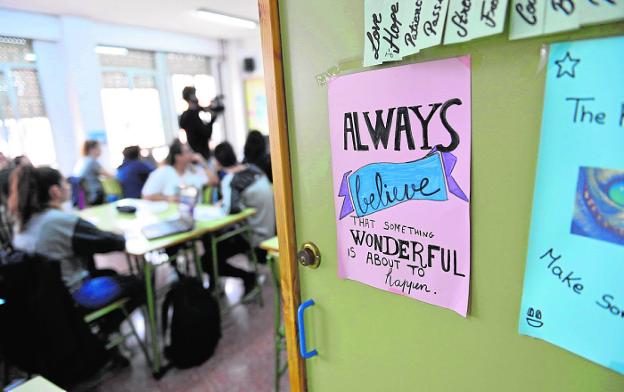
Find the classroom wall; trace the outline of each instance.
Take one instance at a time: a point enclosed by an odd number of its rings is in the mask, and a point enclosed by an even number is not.
[[[53,131],[58,164],[63,173],[69,174],[78,156],[80,145],[89,131],[105,130],[100,97],[101,74],[94,46],[99,45],[118,46],[152,51],[200,54],[214,58],[217,68],[223,71],[220,82],[222,91],[226,96],[226,114],[224,124],[226,138],[233,142],[237,150],[241,150],[246,133],[242,75],[241,41],[224,41],[139,27],[128,26],[101,22],[82,17],[70,16],[54,16],[0,8],[0,35],[4,35],[32,39],[38,67],[42,96]],[[169,108],[163,108],[163,120],[167,139],[173,138],[177,133],[177,115]],[[259,38],[255,56],[260,57]],[[107,164],[107,157],[103,156],[103,163]]]

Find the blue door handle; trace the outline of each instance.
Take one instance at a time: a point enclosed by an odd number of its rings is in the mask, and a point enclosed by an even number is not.
[[[300,351],[301,355],[304,359],[309,359],[319,354],[316,349],[310,350],[312,351],[307,351],[306,344],[304,317],[304,313],[305,309],[315,304],[314,300],[310,299],[301,304],[298,309],[298,330]]]

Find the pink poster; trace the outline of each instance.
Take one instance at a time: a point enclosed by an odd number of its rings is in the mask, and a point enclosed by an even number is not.
[[[363,72],[334,78],[329,83],[329,108],[334,194],[337,227],[338,273],[340,278],[353,280],[387,291],[451,309],[465,317],[467,313],[470,276],[470,204],[471,116],[470,57],[461,57]]]

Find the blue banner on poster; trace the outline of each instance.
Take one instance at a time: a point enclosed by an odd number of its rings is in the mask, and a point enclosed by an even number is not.
[[[340,190],[338,196],[344,198],[339,219],[343,218],[354,212],[359,217],[363,217],[410,200],[420,200],[443,201],[448,199],[448,193],[453,194],[460,199],[469,202],[467,197],[451,174],[458,159],[452,154],[434,151],[422,159],[403,163],[377,163],[369,164],[353,172],[349,171],[343,175]]]
[[[624,209],[624,87],[624,37],[552,44],[549,58],[531,227],[519,326],[520,333],[545,340],[618,372],[624,374]]]

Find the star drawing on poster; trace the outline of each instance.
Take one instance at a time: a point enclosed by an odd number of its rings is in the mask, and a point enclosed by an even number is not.
[[[575,59],[571,57],[570,52],[566,52],[566,55],[562,59],[554,61],[558,67],[557,74],[557,78],[561,78],[562,76],[567,75],[574,79],[575,75],[575,68],[581,60],[579,59]]]

